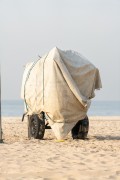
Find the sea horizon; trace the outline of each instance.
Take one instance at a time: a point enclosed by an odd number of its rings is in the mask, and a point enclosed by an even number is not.
[[[99,100],[101,101],[96,100],[92,100],[92,102],[87,114],[89,115],[87,116],[120,116],[120,101],[108,101],[104,100],[106,101]],[[20,99],[19,100],[15,99],[17,100],[1,100],[1,116],[4,117],[11,117],[22,116],[24,112],[24,101]]]

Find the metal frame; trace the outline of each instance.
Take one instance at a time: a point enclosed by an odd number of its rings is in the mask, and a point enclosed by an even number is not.
[[[0,143],[4,142],[3,141],[2,136],[2,126],[1,113],[1,73],[0,75]]]

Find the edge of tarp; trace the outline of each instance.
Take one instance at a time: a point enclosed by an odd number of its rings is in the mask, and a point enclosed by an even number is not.
[[[24,86],[24,100],[26,109],[28,112],[28,109],[25,95],[25,88],[27,81],[29,78],[31,71],[35,65],[39,60],[35,61],[37,62],[33,62],[33,63],[29,70],[28,71],[25,81]]]
[[[64,64],[62,60],[61,62],[62,57],[61,59],[60,53],[58,48],[54,48],[57,50],[59,56],[60,56],[59,60],[55,59],[54,60],[57,64],[59,67],[62,73],[62,74],[66,81],[69,87],[75,96],[79,101],[82,105],[83,107],[83,109],[86,109],[87,107],[88,102],[87,104],[88,100],[88,99],[83,96],[80,92],[76,84],[73,80],[68,70]]]

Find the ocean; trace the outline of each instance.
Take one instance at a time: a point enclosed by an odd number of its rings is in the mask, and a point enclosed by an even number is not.
[[[90,108],[88,111],[88,115],[91,116],[120,116],[120,101],[92,101]],[[5,100],[1,102],[1,114],[3,117],[18,116],[22,116],[24,112],[24,102],[21,100]]]

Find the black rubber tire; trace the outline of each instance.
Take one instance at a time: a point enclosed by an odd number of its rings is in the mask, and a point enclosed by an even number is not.
[[[39,119],[38,115],[34,114],[35,115],[29,116],[28,121],[28,137],[30,140],[33,136],[34,139],[43,139],[45,131],[45,122],[43,117],[42,119],[42,115]]]
[[[71,132],[72,134],[73,139],[86,139],[88,134],[89,128],[89,120],[87,116],[85,116],[87,117],[82,120],[79,120],[75,126],[73,128]]]

